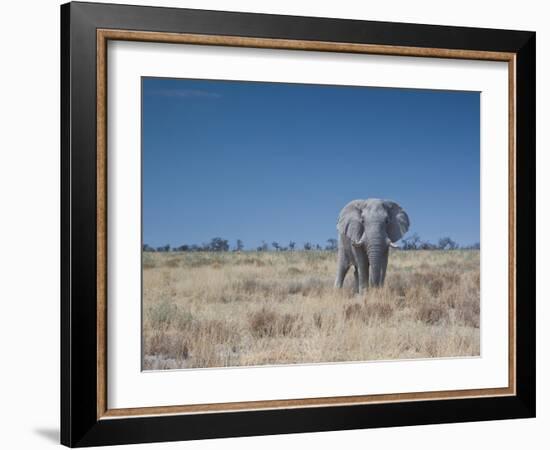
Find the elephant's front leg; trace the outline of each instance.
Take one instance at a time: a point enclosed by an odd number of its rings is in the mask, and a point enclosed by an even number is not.
[[[359,280],[358,271],[357,267],[354,267],[354,293],[357,294],[359,293]]]
[[[356,268],[358,275],[358,290],[359,294],[365,293],[368,287],[369,271],[369,266],[368,259],[366,253],[362,247],[357,247],[353,246],[352,250],[356,263]]]
[[[388,253],[386,253],[383,258],[382,263],[380,278],[380,285],[383,286],[385,281],[386,272],[388,263]]]
[[[334,285],[335,288],[342,288],[345,277],[347,272],[349,268],[349,265],[346,259],[343,251],[339,248],[338,254],[337,273]]]

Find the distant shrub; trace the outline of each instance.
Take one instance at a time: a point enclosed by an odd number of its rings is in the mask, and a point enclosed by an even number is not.
[[[393,315],[393,308],[390,304],[386,303],[367,303],[364,307],[364,313],[367,321],[374,317],[378,318],[382,320],[386,320]]]
[[[211,239],[210,243],[206,246],[205,246],[208,250],[216,252],[224,252],[229,250],[229,245],[228,241],[219,237],[214,237],[216,238]]]
[[[257,251],[261,252],[264,251],[268,251],[269,249],[269,245],[264,241],[263,240],[261,245],[257,247]]]
[[[142,262],[143,269],[148,269],[156,267],[155,259],[153,255],[149,253],[143,253],[143,257]]]
[[[177,312],[177,306],[174,304],[166,300],[164,300],[151,306],[147,314],[153,328],[159,330],[169,327],[173,320],[176,316]]]
[[[425,287],[433,297],[438,297],[445,288],[459,284],[460,280],[460,275],[453,270],[446,271],[439,271],[417,272],[413,273],[412,283],[416,285]]]
[[[246,257],[248,258],[243,258],[240,262],[241,264],[246,265],[254,265],[258,267],[261,267],[266,265],[266,263],[259,258],[255,257]]]
[[[448,318],[448,313],[446,309],[441,305],[435,304],[424,304],[417,309],[416,314],[417,319],[425,323],[430,325],[434,325],[439,324]]]
[[[418,282],[423,285],[429,290],[430,294],[434,296],[438,296],[441,292],[443,288],[444,283],[442,278],[439,274],[432,272],[421,274],[417,277]]]
[[[295,275],[303,273],[303,271],[298,268],[292,266],[287,269],[288,274],[293,275]]]
[[[346,320],[349,320],[361,317],[363,313],[363,309],[362,305],[355,303],[353,304],[347,305],[344,310],[344,315]]]
[[[458,317],[463,321],[464,325],[474,328],[480,328],[480,311],[479,302],[474,302],[462,305],[457,313]]]
[[[346,320],[351,320],[358,319],[366,323],[369,323],[375,319],[386,320],[392,316],[394,311],[393,306],[389,304],[376,302],[377,303],[368,303],[364,305],[358,304],[356,303],[346,306],[344,310],[344,315]]]
[[[441,250],[454,250],[458,248],[458,244],[449,237],[444,237],[439,239],[438,244],[438,248]]]
[[[179,266],[178,259],[176,258],[170,258],[172,259],[168,259],[165,263],[165,266],[171,268],[175,268]]]
[[[268,293],[271,291],[271,287],[267,281],[260,280],[252,277],[247,277],[233,282],[233,286],[234,290],[238,292],[242,292],[248,294],[264,293]]]
[[[408,285],[403,275],[399,273],[394,273],[386,282],[388,286],[389,290],[399,297],[405,297],[407,291]]]
[[[235,251],[242,251],[244,248],[244,244],[242,240],[241,239],[237,239],[235,249]]]
[[[275,333],[275,323],[276,317],[276,313],[264,307],[261,309],[251,314],[249,320],[249,326],[251,331],[254,336],[259,337],[264,337],[273,336]]]
[[[249,316],[249,327],[252,334],[256,337],[262,338],[264,337],[287,336],[291,335],[297,330],[301,315],[286,313],[282,315],[264,307]]]
[[[291,335],[295,328],[298,322],[299,318],[299,314],[292,314],[286,313],[276,319],[276,329],[278,334],[285,336]]]
[[[301,279],[288,281],[281,286],[281,291],[290,294],[302,294],[303,296],[312,295],[319,295],[325,288],[326,284],[324,280],[314,276]]]
[[[331,238],[329,239],[327,239],[327,244],[325,247],[325,249],[329,251],[333,251],[337,249],[338,242],[337,239]]]
[[[188,255],[182,262],[186,265],[184,266],[195,268],[206,266],[210,266],[216,263],[221,265],[225,263],[222,255],[217,253],[205,252],[198,252]]]

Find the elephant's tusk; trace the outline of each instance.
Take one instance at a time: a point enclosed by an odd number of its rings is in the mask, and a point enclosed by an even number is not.
[[[363,233],[359,241],[358,241],[353,245],[357,246],[361,246],[365,244],[367,239],[366,238],[366,232],[363,232]]]
[[[387,245],[393,248],[399,248],[399,246],[391,241],[389,238],[386,238]]]

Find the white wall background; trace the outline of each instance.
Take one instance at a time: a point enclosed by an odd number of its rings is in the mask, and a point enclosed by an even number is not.
[[[0,92],[1,145],[0,150],[0,235],[2,251],[0,258],[0,429],[0,447],[40,449],[57,445],[59,412],[59,0],[28,0],[24,2],[7,2],[2,6]],[[259,2],[251,0],[140,1],[134,0],[130,3],[211,9],[482,27],[533,30],[537,32],[537,206],[538,240],[537,261],[538,415],[537,419],[293,435],[145,445],[135,448],[237,449],[274,448],[364,448],[366,444],[373,448],[463,449],[468,447],[510,449],[521,447],[547,448],[550,423],[550,387],[545,381],[550,375],[550,327],[544,327],[549,308],[550,288],[542,284],[550,270],[550,264],[542,259],[550,250],[550,241],[542,237],[550,218],[545,194],[550,192],[550,177],[542,175],[550,168],[548,127],[550,92],[543,80],[549,79],[550,31],[545,3],[535,0],[488,2],[466,0],[451,3],[429,0],[383,2],[270,0]]]

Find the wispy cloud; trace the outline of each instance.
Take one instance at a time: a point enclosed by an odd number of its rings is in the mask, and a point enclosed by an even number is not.
[[[195,98],[212,99],[216,99],[221,98],[221,94],[211,91],[200,90],[194,89],[160,89],[156,90],[150,91],[150,95],[161,96],[165,97],[186,98]]]

